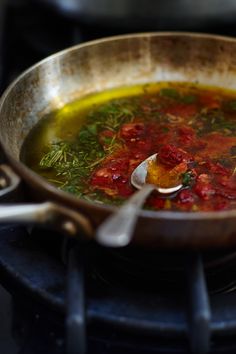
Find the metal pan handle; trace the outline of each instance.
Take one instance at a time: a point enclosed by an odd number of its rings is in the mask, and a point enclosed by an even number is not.
[[[72,236],[80,235],[80,237],[84,235],[91,236],[93,232],[93,229],[89,220],[83,215],[66,207],[60,205],[53,202],[45,202],[37,204],[16,204],[12,205],[6,204],[0,206],[0,223],[34,224],[54,229]],[[20,179],[8,165],[0,165],[0,197],[5,197],[17,189],[20,183]]]

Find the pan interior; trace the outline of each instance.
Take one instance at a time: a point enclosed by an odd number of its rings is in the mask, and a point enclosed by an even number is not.
[[[62,190],[68,192],[88,201],[106,204],[121,205],[134,191],[129,179],[132,172],[143,160],[158,152],[158,159],[148,166],[148,182],[166,188],[183,181],[183,190],[169,196],[151,195],[146,204],[147,208],[157,210],[188,211],[206,211],[235,209],[235,197],[236,181],[234,174],[236,169],[235,160],[236,134],[236,91],[224,90],[190,83],[162,82],[114,89],[93,95],[89,95],[45,116],[32,130],[25,140],[21,155],[22,161],[34,171]]]

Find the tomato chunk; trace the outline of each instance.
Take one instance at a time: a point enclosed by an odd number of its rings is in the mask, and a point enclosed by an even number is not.
[[[142,123],[131,123],[127,124],[123,124],[121,128],[120,133],[121,138],[126,139],[124,140],[136,139],[142,137],[145,133],[145,125]]]
[[[187,163],[192,162],[194,161],[193,157],[185,151],[171,144],[167,144],[167,145],[162,146],[160,150],[159,151],[158,160],[163,164],[172,167],[174,167],[179,164],[183,162]]]
[[[215,193],[215,189],[213,188],[211,184],[201,183],[197,183],[195,187],[195,191],[196,193],[201,199],[206,200],[210,199]]]
[[[148,200],[147,204],[152,207],[158,209],[163,209],[165,204],[165,200],[164,198],[160,198],[154,195],[155,196],[151,196]]]
[[[205,167],[214,174],[223,175],[221,176],[226,176],[230,175],[230,169],[227,168],[223,166],[218,162],[214,163],[210,161],[209,161],[205,163]]]
[[[193,204],[195,200],[194,195],[190,190],[183,190],[179,193],[178,198],[178,200],[180,204]]]
[[[195,104],[191,104],[175,103],[177,104],[173,104],[167,107],[166,108],[164,111],[167,115],[167,113],[176,116],[181,116],[179,117],[186,118],[195,115],[197,111],[197,108]]]
[[[216,109],[220,108],[220,101],[218,97],[212,94],[209,94],[205,93],[205,94],[200,96],[199,99],[200,103],[205,107],[209,109]]]
[[[230,188],[225,188],[221,187],[223,188],[217,188],[216,190],[216,194],[226,198],[229,199],[233,200],[236,199],[236,190],[234,190]]]

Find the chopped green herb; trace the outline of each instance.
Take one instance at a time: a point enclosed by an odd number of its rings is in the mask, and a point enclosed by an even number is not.
[[[105,144],[108,144],[113,143],[111,142],[115,139],[112,137],[105,137],[104,136],[103,141]]]
[[[119,102],[110,102],[90,112],[86,124],[81,129],[77,137],[73,142],[69,141],[62,141],[54,143],[50,146],[49,150],[40,160],[39,165],[42,170],[49,169],[53,169],[55,173],[60,179],[53,178],[53,183],[57,184],[62,190],[70,192],[80,197],[84,197],[89,198],[91,191],[88,191],[88,181],[92,171],[96,166],[104,160],[104,158],[110,154],[120,146],[115,134],[113,137],[103,137],[103,146],[99,141],[99,133],[105,129],[113,131],[118,129],[123,123],[132,121],[133,115],[132,110]],[[65,182],[61,181],[62,178]]]
[[[198,127],[197,130],[199,135],[203,135],[210,132],[217,131],[222,132],[226,135],[234,135],[236,132],[236,127],[235,120],[231,119],[230,119],[223,114],[223,112],[215,110],[216,111],[209,111],[204,114],[200,114],[196,122],[198,126],[200,121],[201,123],[202,121],[202,126]]]
[[[182,174],[182,182],[184,186],[190,186],[194,178],[194,176],[192,172],[193,171],[188,171]]]
[[[59,142],[61,143],[56,143],[52,144],[52,146],[50,150],[47,154],[44,155],[39,164],[42,169],[44,169],[51,168],[60,163],[67,163],[68,159],[68,153],[70,156],[70,150],[69,145],[63,142]]]
[[[173,88],[164,88],[160,90],[160,96],[163,96],[171,98],[178,99],[180,96],[177,90]]]
[[[97,133],[97,124],[91,124],[87,126],[88,131],[93,134],[96,135]]]
[[[187,95],[183,96],[181,100],[183,103],[190,104],[196,102],[196,96],[192,95]]]
[[[227,102],[227,105],[230,110],[236,111],[236,100],[232,100],[232,101]]]
[[[169,132],[170,129],[167,127],[162,127],[162,131],[165,133]]]
[[[190,104],[195,102],[196,100],[196,96],[194,95],[181,95],[176,89],[172,88],[164,88],[160,90],[160,96],[167,97],[174,99],[186,104]]]

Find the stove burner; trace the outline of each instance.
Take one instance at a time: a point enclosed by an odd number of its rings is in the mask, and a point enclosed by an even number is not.
[[[186,270],[191,259],[195,255],[184,252],[166,251],[148,251],[128,249],[120,251],[101,248],[97,247],[92,257],[93,261],[92,271],[94,278],[110,285],[121,285],[132,288],[139,289],[145,287],[146,290],[153,291],[158,291],[165,294],[171,291],[182,291],[183,285],[186,279]],[[236,286],[236,251],[231,252],[227,251],[216,251],[203,254],[203,264],[206,274],[208,289],[211,294],[217,293],[234,291]],[[106,263],[103,262],[106,258]]]

